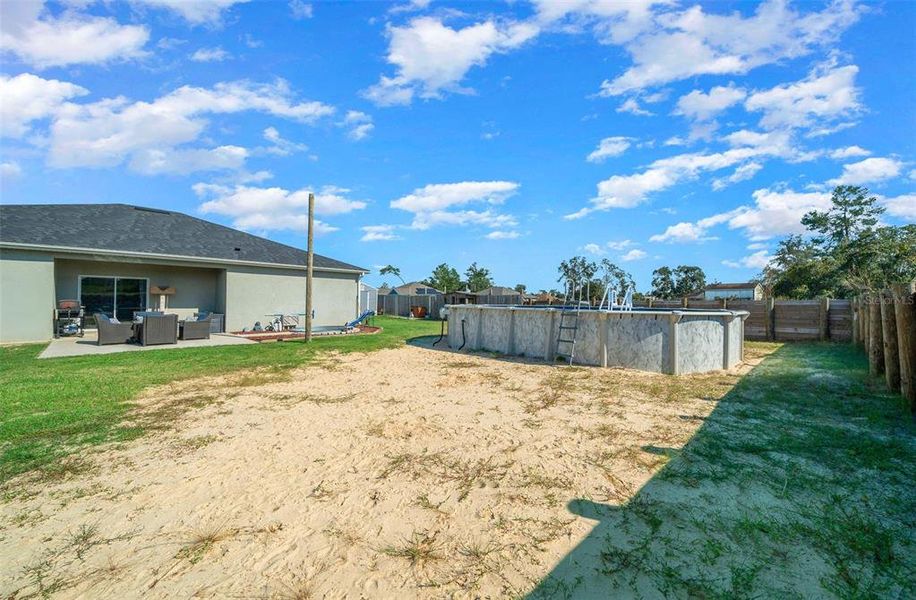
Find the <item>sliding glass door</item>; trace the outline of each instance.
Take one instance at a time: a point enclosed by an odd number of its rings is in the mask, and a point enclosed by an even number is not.
[[[108,316],[114,316],[123,322],[132,320],[134,312],[146,310],[147,304],[148,281],[144,279],[115,277],[87,276],[80,276],[80,302],[85,308],[86,315],[90,316],[96,313],[102,313]]]

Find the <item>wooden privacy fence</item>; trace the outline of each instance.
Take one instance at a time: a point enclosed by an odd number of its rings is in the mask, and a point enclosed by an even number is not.
[[[745,323],[745,340],[795,341],[812,340],[847,342],[852,339],[852,310],[850,301],[824,298],[815,300],[777,300],[766,298],[762,300],[731,299],[711,300],[662,300],[634,301],[634,306],[661,308],[718,309],[745,310],[750,314]]]
[[[896,285],[891,289],[863,294],[852,301],[853,320],[852,324],[853,342],[863,347],[868,355],[870,372],[874,376],[883,376],[889,391],[900,393],[906,401],[911,414],[916,418],[916,283]]]
[[[445,303],[445,297],[441,295],[408,295],[384,294],[378,295],[377,306],[377,314],[395,315],[404,317],[409,316],[411,307],[417,306],[425,308],[428,315],[433,318],[439,318],[439,310]],[[520,305],[522,298],[518,295],[486,295],[473,297],[473,304],[511,305]]]
[[[379,294],[377,314],[393,315],[405,317],[410,315],[411,307],[421,307],[426,310],[426,314],[433,318],[438,318],[440,309],[444,304],[444,298],[440,295],[417,295]]]

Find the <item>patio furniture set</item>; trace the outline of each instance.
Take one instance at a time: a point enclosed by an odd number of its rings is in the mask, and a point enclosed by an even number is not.
[[[197,319],[189,319],[179,320],[177,315],[151,311],[135,312],[133,322],[121,322],[101,313],[95,313],[98,333],[98,345],[138,343],[143,346],[163,344],[177,344],[178,340],[187,340],[210,339],[211,316],[200,314]]]

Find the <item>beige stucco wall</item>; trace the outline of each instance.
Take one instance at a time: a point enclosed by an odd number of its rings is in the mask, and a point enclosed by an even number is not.
[[[52,333],[52,320],[55,303],[54,290],[54,263],[52,255],[35,252],[0,250],[0,343],[13,343],[50,340]]]
[[[225,310],[227,331],[239,331],[246,328],[251,329],[258,320],[265,326],[270,320],[267,314],[276,313],[293,314],[304,313],[305,303],[306,277],[304,271],[267,268],[243,267],[231,267],[225,271]],[[314,325],[342,325],[356,317],[358,306],[358,275],[315,272],[314,281],[313,307],[315,311]]]
[[[168,312],[177,314],[182,319],[202,310],[216,311],[220,304],[218,294],[218,280],[221,270],[131,262],[80,260],[57,258],[55,279],[57,291],[57,299],[79,299],[78,284],[80,276],[111,276],[145,278],[149,279],[149,286],[174,287],[176,293],[168,298]],[[147,298],[148,308],[157,308],[160,297],[154,295]]]

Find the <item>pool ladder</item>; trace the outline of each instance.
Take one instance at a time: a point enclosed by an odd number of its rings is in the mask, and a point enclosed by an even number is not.
[[[570,298],[575,299],[575,283],[571,282],[567,291],[565,305],[561,310],[556,353],[555,360],[560,359],[566,360],[570,366],[573,364],[575,354],[576,332],[577,334],[580,312],[583,303],[582,292],[581,286],[578,291],[578,300],[573,307],[570,303]],[[568,347],[568,351],[564,351],[564,346]],[[584,303],[588,304],[587,299]]]

